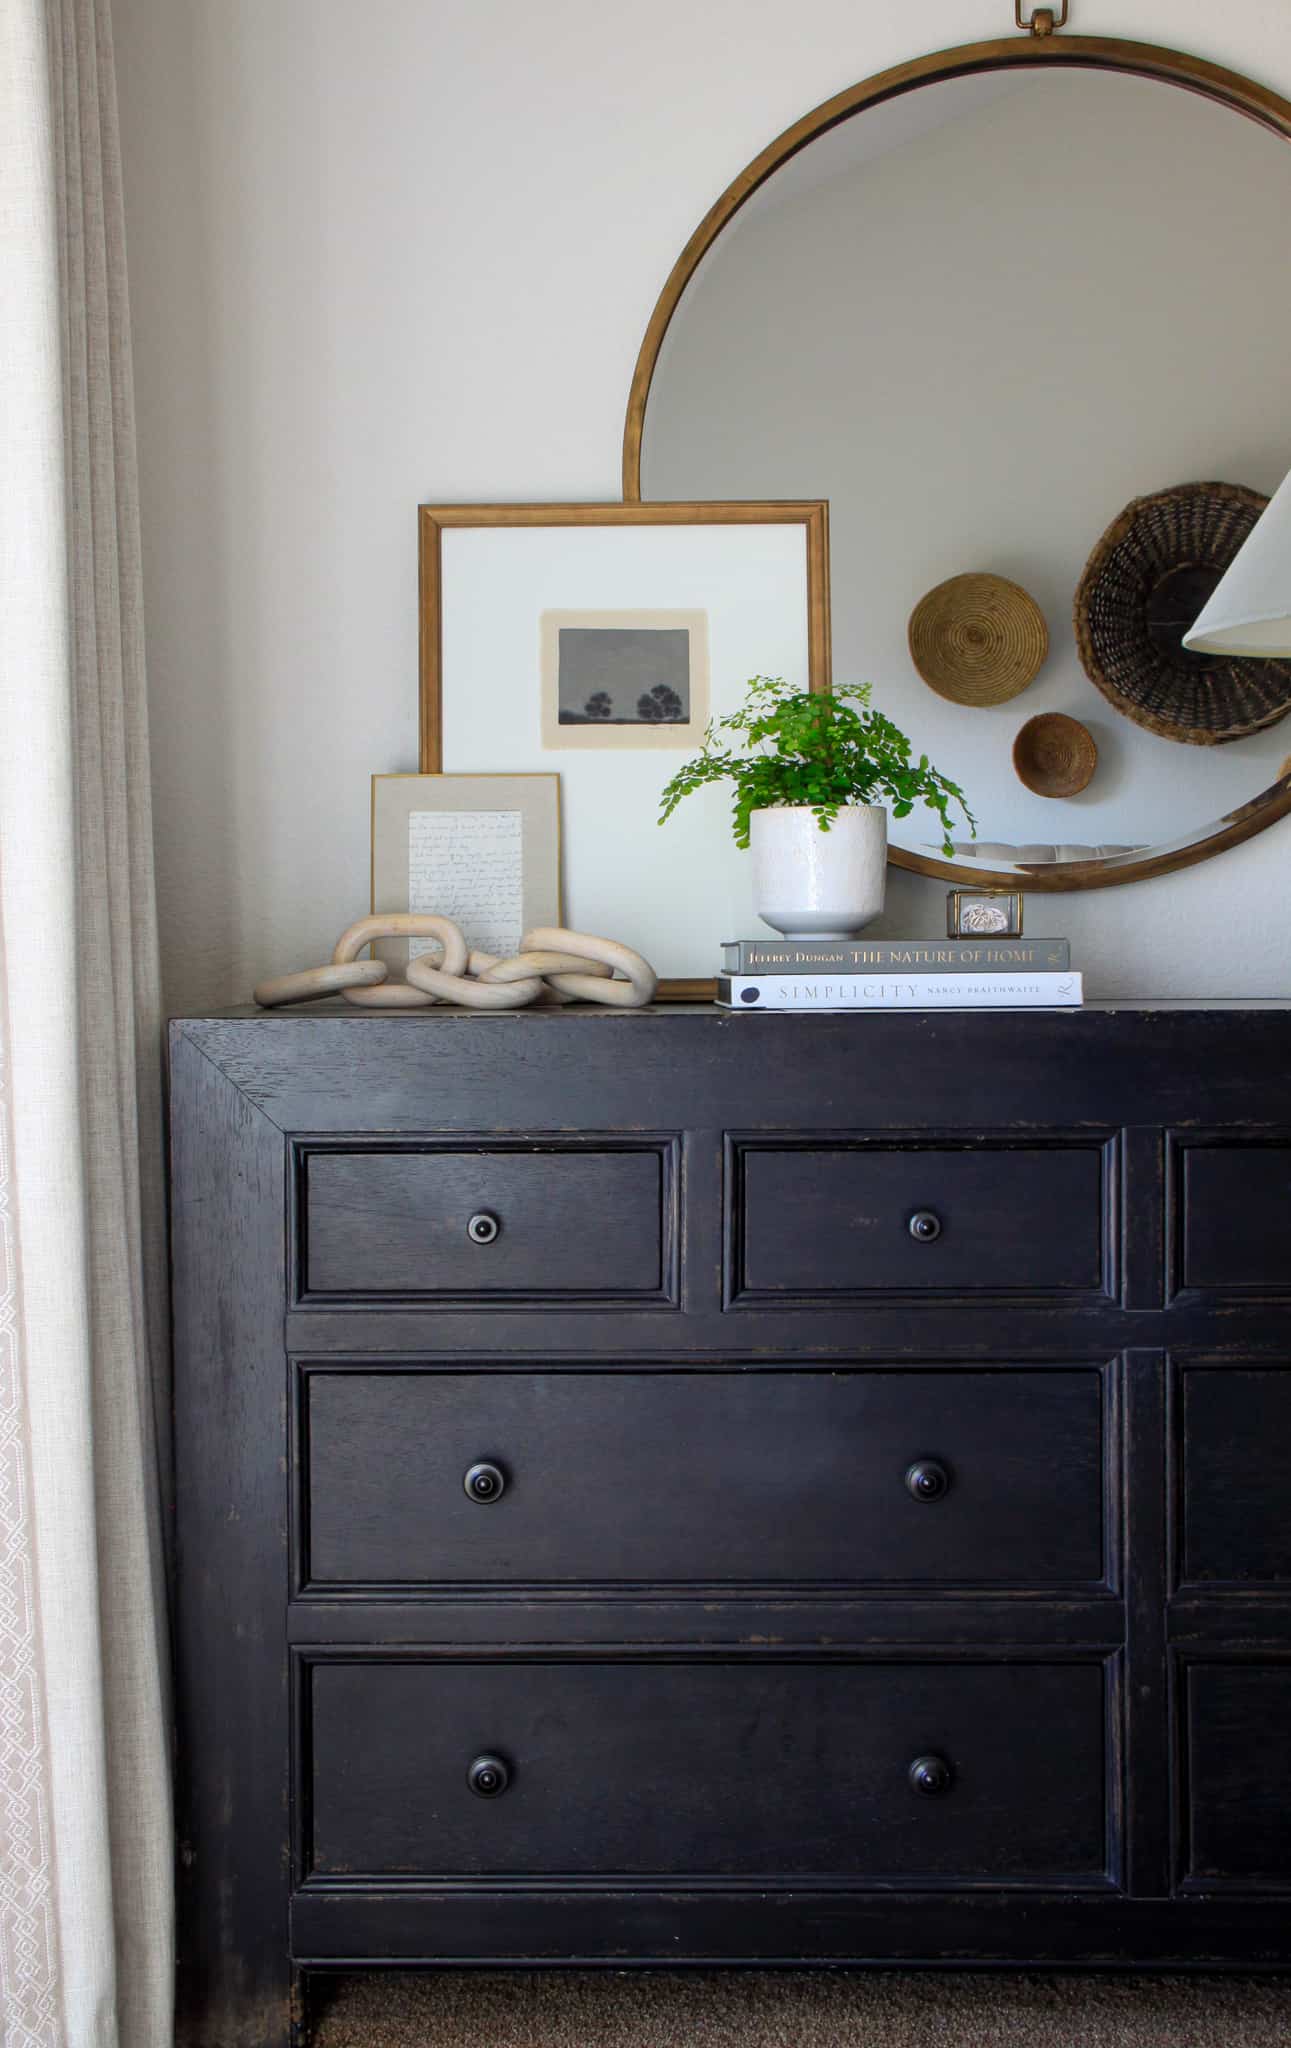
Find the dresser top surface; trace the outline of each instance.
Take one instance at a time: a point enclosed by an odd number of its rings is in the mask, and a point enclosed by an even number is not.
[[[954,1010],[737,1014],[701,1004],[655,1006],[631,1013],[583,1006],[486,1014],[447,1008],[413,1012],[359,1010],[340,1001],[282,1012],[244,1008],[176,1020],[170,1029],[173,1055],[190,1049],[255,1101],[282,1130],[421,1128],[428,1119],[460,1128],[643,1127],[643,1121],[733,1128],[761,1120],[786,1128],[959,1125],[967,1118],[994,1125],[1165,1124],[1242,1121],[1291,1126],[1291,1002],[1272,998],[1104,1002],[1069,1010]]]
[[[337,998],[298,1006],[266,1010],[254,1004],[176,1012],[170,1021],[178,1025],[194,1021],[235,1022],[256,1020],[293,1023],[324,1019],[370,1024],[377,1021],[410,1029],[453,1021],[470,1027],[549,1026],[554,1022],[611,1023],[630,1026],[643,1018],[708,1019],[715,1025],[733,1026],[736,1015],[710,1003],[658,1003],[633,1011],[578,1005],[487,1013],[443,1005],[412,1011],[364,1010]],[[756,1016],[739,1014],[739,1028],[764,1028],[772,1018],[810,1032],[826,1017],[860,1033],[896,1019],[907,1028],[913,1021],[940,1017],[961,1023],[971,1016],[1035,1025],[1058,1017],[1078,1026],[1083,1020],[1130,1014],[1291,1013],[1291,996],[1159,997],[1124,997],[1090,1000],[1078,1008],[1027,1009],[1001,1008],[881,1011],[859,1015],[829,1010],[806,1015],[782,1011],[765,1011]]]

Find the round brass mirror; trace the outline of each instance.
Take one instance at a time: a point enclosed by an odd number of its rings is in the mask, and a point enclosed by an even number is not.
[[[1268,495],[1291,464],[1291,266],[1284,260],[1291,191],[1291,102],[1235,73],[1154,45],[1058,34],[981,43],[926,56],[854,86],[804,117],[760,154],[717,201],[678,258],[651,318],[634,375],[623,442],[626,499],[828,498],[831,507],[833,672],[874,684],[875,700],[968,795],[981,835],[945,860],[919,812],[892,831],[891,860],[934,877],[1054,890],[1105,886],[1171,871],[1234,845],[1291,811],[1291,718],[1200,745],[1197,719],[1135,721],[1086,673],[1072,608],[1089,557],[1133,500],[1199,483]],[[912,657],[911,617],[938,586],[971,577],[1016,585],[1038,603],[1048,629],[1048,658],[1022,687],[930,685]],[[1015,775],[1013,743],[1027,721],[1058,715],[1086,727],[1097,761],[1086,783]],[[1156,564],[1154,588],[1182,593],[1194,573],[1182,524],[1177,557]],[[1144,633],[1156,643],[1175,625],[1145,600]],[[962,638],[980,654],[990,635],[968,619]]]

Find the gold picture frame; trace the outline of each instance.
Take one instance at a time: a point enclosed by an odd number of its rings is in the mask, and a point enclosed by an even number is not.
[[[633,530],[673,530],[673,545],[683,555],[685,529],[698,529],[694,553],[697,560],[724,544],[702,530],[792,528],[801,532],[802,554],[793,549],[799,608],[795,630],[809,689],[830,690],[829,509],[824,500],[780,501],[424,505],[419,507],[420,773],[484,773],[495,756],[484,738],[467,750],[445,746],[446,726],[467,707],[477,732],[485,722],[480,693],[499,677],[498,733],[509,740],[504,693],[517,690],[515,661],[478,662],[467,682],[459,654],[454,673],[445,664],[445,613],[473,601],[482,631],[489,632],[496,607],[513,601],[527,607],[513,638],[533,676],[533,704],[524,706],[534,734],[524,750],[498,748],[497,772],[532,772],[542,763],[562,773],[565,860],[576,865],[564,888],[578,915],[578,872],[586,872],[590,852],[579,836],[577,805],[564,783],[573,785],[577,767],[593,764],[604,777],[627,772],[628,761],[657,763],[661,787],[668,771],[662,747],[694,752],[697,744],[688,719],[643,740],[631,728],[618,745],[581,737],[567,753],[552,749],[553,723],[550,701],[543,739],[540,627],[541,613],[592,618],[599,612],[662,621],[668,613],[693,617],[704,608],[702,592],[635,591],[626,572],[605,585],[606,534],[629,536]],[[516,599],[502,557],[511,545],[496,536],[544,533],[543,547],[571,570],[549,594]],[[455,535],[492,529],[498,560],[486,581],[466,587],[461,550],[454,551]],[[665,1001],[713,999],[716,979],[697,973],[662,975],[658,996]],[[713,706],[720,708],[717,640],[710,644],[705,616],[703,694],[707,714],[708,660],[713,659]],[[731,934],[720,928],[705,936],[704,960],[718,960],[718,942]],[[749,533],[746,547],[751,564],[771,536]],[[729,565],[720,603],[732,607],[730,582],[739,572]],[[650,842],[650,861],[656,864],[668,841]],[[759,601],[755,570],[750,570],[749,603]],[[731,684],[729,659],[721,668],[724,687]],[[451,645],[460,649],[472,636],[460,632]],[[576,572],[584,561],[590,566],[584,585]],[[611,934],[635,942],[632,928]],[[525,551],[518,547],[509,558],[518,563]],[[739,672],[740,688],[753,668]]]

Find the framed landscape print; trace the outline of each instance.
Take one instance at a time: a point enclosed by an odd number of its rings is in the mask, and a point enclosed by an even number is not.
[[[705,611],[658,611],[544,611],[541,616],[542,745],[551,750],[644,746],[660,750],[701,745],[709,716],[708,620]]]
[[[477,776],[389,774],[372,777],[371,910],[425,912],[446,916],[459,925],[472,949],[507,957],[515,953],[526,930],[561,924],[559,784],[555,774]],[[410,956],[434,947],[434,941],[391,937],[374,940],[372,952],[401,977]]]
[[[421,506],[419,513],[421,625],[421,768],[425,775],[560,775],[565,924],[617,938],[646,955],[675,995],[717,973],[722,940],[757,935],[748,857],[733,845],[728,791],[703,789],[662,828],[657,823],[661,790],[679,765],[700,747],[708,722],[738,707],[750,676],[775,673],[822,691],[829,688],[828,508],[821,500],[789,503]]]

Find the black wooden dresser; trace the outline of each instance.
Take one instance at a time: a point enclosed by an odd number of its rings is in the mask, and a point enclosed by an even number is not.
[[[940,1962],[1270,1966],[1291,1961],[1291,1009],[1258,1003],[1094,1006],[1081,1013],[727,1017],[713,1011],[230,1015],[177,1021],[172,1034],[184,2040],[220,2048],[283,2048],[307,1973],[346,1963]]]

